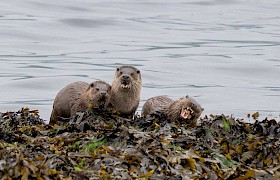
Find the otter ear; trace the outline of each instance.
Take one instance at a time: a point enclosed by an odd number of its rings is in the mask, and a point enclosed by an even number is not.
[[[189,96],[188,95],[185,96],[188,100]]]
[[[90,90],[93,86],[94,88],[94,84],[92,82],[87,88],[87,90]]]
[[[204,108],[201,108],[201,111],[204,111]]]

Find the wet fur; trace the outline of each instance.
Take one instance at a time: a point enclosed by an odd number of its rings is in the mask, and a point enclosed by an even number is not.
[[[96,81],[90,84],[81,81],[77,81],[77,82],[72,83],[63,88],[57,95],[54,101],[53,108],[50,120],[50,124],[53,124],[57,122],[60,118],[60,117],[67,118],[76,115],[77,112],[85,111],[88,107],[89,104],[93,104],[94,107],[98,107],[101,103],[97,100],[100,98],[100,94],[93,90],[97,87],[103,90],[108,90],[108,96],[105,103],[104,108],[105,110],[108,105],[110,101],[110,85],[102,81]]]
[[[141,114],[142,116],[146,116],[150,114],[154,114],[154,113],[158,112],[162,113],[166,111],[166,110],[174,101],[172,99],[167,96],[154,96],[156,97],[149,98],[145,103],[142,108]]]
[[[142,116],[146,116],[153,113],[158,112],[165,114],[170,122],[176,122],[189,121],[188,124],[195,125],[202,112],[204,109],[192,98],[188,96],[181,98],[180,99],[175,101],[170,98],[166,96],[157,96],[148,99],[143,106],[141,114]],[[195,115],[190,119],[183,119],[180,115],[183,108],[186,108],[189,107],[193,109]]]
[[[142,85],[141,75],[140,71],[136,68],[131,66],[123,66],[119,68],[117,68],[114,79],[112,83],[111,96],[111,101],[112,109],[117,112],[121,115],[127,117],[132,117],[137,109],[139,105]],[[122,76],[125,75],[129,76],[130,85],[130,89],[126,89],[122,88]]]

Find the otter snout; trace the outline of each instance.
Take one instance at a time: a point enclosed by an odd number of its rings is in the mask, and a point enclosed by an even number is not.
[[[103,92],[100,92],[100,96],[99,101],[105,101],[109,98],[109,94],[105,91],[101,91]]]
[[[108,92],[104,91],[100,91],[99,94],[99,96],[96,103],[97,104],[97,108],[100,109],[106,109],[108,105],[110,98],[110,94]]]
[[[124,80],[128,80],[129,78],[129,76],[127,75],[122,75],[122,79]]]
[[[130,84],[131,80],[129,79],[131,79],[129,75],[124,74],[124,75],[121,76],[121,87],[124,89],[130,89]]]
[[[195,113],[193,109],[189,107],[185,108],[182,108],[180,116],[184,119],[192,119],[190,118],[194,117]]]

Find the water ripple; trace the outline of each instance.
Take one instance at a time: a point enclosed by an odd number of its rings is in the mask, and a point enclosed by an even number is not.
[[[52,108],[53,99],[59,90],[69,83],[80,79],[88,82],[99,79],[111,82],[114,76],[115,68],[122,65],[130,65],[138,67],[141,71],[143,83],[140,110],[144,100],[156,95],[167,94],[175,98],[181,97],[187,94],[197,98],[205,110],[204,114],[213,113],[232,113],[237,117],[241,117],[255,111],[260,111],[260,115],[274,117],[279,116],[280,89],[279,85],[280,69],[279,59],[280,35],[279,14],[280,0],[261,1],[211,0],[186,1],[182,0],[164,1],[138,1],[116,0],[97,1],[87,0],[81,2],[64,0],[54,1],[23,0],[19,1],[1,1],[0,24],[0,79],[0,111],[27,106],[40,109],[44,119],[48,119]]]
[[[115,25],[116,23],[115,21],[104,19],[89,19],[73,18],[70,18],[66,19],[62,19],[60,20],[61,22],[71,26],[74,26],[80,28],[84,27],[85,28],[94,28],[98,27],[103,26]]]

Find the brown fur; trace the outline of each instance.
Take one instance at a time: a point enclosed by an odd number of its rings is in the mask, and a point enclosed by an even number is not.
[[[81,81],[77,81],[68,85],[61,90],[57,95],[54,101],[53,108],[50,120],[50,124],[56,123],[60,118],[60,117],[64,118],[68,118],[75,115],[78,112],[86,111],[91,104],[93,108],[97,108],[106,109],[110,101],[110,92],[111,88],[110,85],[102,81],[95,81],[90,84]]]
[[[142,85],[141,75],[140,70],[134,67],[130,66],[122,66],[118,68],[117,68],[114,79],[112,83],[111,96],[111,103],[113,110],[117,111],[122,116],[128,117],[132,117],[137,109],[139,104]]]
[[[146,116],[150,114],[153,114],[157,112],[161,112],[161,113],[165,111],[165,109],[169,107],[174,101],[170,98],[167,96],[154,96],[156,97],[149,98],[144,104],[142,108],[141,114],[142,116]]]
[[[186,96],[175,101],[166,96],[157,96],[151,98],[147,100],[143,106],[141,114],[142,116],[146,116],[153,113],[158,112],[162,113],[166,115],[168,120],[172,122],[178,122],[187,121],[188,124],[192,124],[192,125],[196,124],[197,121],[201,114],[204,109],[192,98],[188,96]],[[190,119],[184,119],[181,115],[182,111],[187,108],[191,108],[193,111],[192,115]]]

